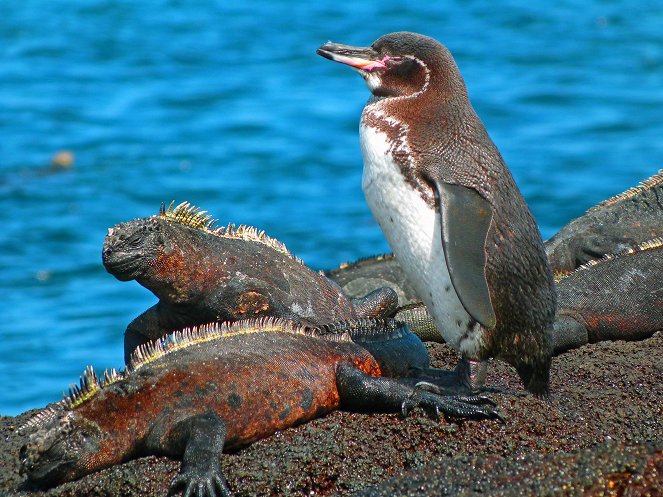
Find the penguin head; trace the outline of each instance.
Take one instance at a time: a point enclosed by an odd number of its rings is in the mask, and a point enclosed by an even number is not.
[[[464,83],[454,60],[448,49],[433,38],[410,32],[396,32],[382,36],[369,47],[356,47],[329,42],[318,49],[318,54],[331,60],[345,64],[357,70],[364,79],[373,95],[380,98],[401,97],[412,97],[422,93],[428,89],[433,81],[436,90],[452,94],[460,89],[464,93]]]

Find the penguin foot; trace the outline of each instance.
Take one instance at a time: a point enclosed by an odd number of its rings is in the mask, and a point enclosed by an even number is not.
[[[421,386],[422,389],[441,395],[453,396],[454,395],[470,395],[477,392],[471,389],[471,385],[465,374],[459,374],[458,371],[453,371],[434,368],[418,368],[410,371],[408,376],[412,382],[413,386]]]
[[[483,385],[487,364],[485,361],[472,363],[466,359],[462,359],[456,368],[452,371],[433,368],[418,369],[410,371],[409,376],[415,383],[414,384],[418,387],[440,395],[469,395],[481,393],[504,393],[502,389],[494,387],[487,387]],[[472,370],[476,371],[473,375]]]
[[[435,384],[424,381],[422,381],[415,384],[415,388],[439,395],[447,396],[451,398],[460,399],[464,402],[475,405],[489,405],[493,407],[497,407],[497,403],[489,397],[481,394],[464,395],[452,394],[446,393],[444,389]]]
[[[485,360],[481,361],[471,360],[463,357],[459,362],[455,370],[460,382],[466,384],[471,391],[479,391],[484,387],[488,366],[488,361]]]

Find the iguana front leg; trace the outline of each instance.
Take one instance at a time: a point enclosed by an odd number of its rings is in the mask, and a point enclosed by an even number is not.
[[[371,376],[348,364],[340,364],[336,371],[336,383],[343,408],[354,411],[391,412],[401,412],[405,415],[415,407],[422,407],[428,415],[435,418],[442,414],[448,418],[481,420],[482,419],[502,419],[501,415],[494,409],[483,404],[495,405],[488,398],[480,396],[441,395],[417,388],[410,384],[412,379],[405,379]]]
[[[157,338],[164,332],[160,325],[160,319],[159,304],[156,304],[135,318],[127,327],[124,334],[124,358],[125,364],[129,363],[133,352],[140,346]]]
[[[182,463],[179,474],[175,476],[170,485],[169,495],[173,495],[183,489],[183,497],[230,497],[231,493],[221,469],[220,462],[226,435],[226,430],[224,421],[211,411],[182,419],[172,429],[162,432],[157,428],[150,435],[146,443],[149,448],[156,453],[161,453],[182,457]]]
[[[574,319],[574,317],[558,314],[554,323],[553,336],[554,354],[558,355],[568,350],[578,348],[589,343],[589,334],[587,329],[581,320]]]
[[[175,306],[164,304],[163,302],[159,302],[138,316],[127,326],[124,336],[124,354],[125,364],[129,363],[132,354],[139,346],[158,339],[172,332],[199,323],[194,323],[187,317],[188,311],[184,306],[181,310]]]

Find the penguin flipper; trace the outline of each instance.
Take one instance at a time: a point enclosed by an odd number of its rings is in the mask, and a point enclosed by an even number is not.
[[[485,250],[485,242],[492,219],[492,210],[490,204],[473,189],[459,185],[433,181],[437,207],[440,211],[442,243],[448,269],[453,286],[465,310],[477,321],[487,328],[494,328],[496,324],[496,317],[491,301],[485,270],[486,259]]]

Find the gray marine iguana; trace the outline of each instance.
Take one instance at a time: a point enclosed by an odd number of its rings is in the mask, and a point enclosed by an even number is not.
[[[344,262],[336,268],[322,271],[324,275],[337,283],[348,297],[352,298],[358,296],[367,294],[377,288],[386,287],[394,289],[398,296],[399,307],[409,304],[422,302],[414,289],[407,280],[404,272],[393,253],[387,253],[380,255],[361,258],[352,262]]]
[[[181,471],[171,483],[171,493],[184,488],[184,496],[227,496],[231,494],[219,462],[222,451],[237,449],[259,439],[338,409],[357,411],[407,412],[421,406],[431,417],[443,416],[455,419],[502,419],[489,398],[478,396],[443,396],[415,387],[420,378],[444,385],[449,372],[429,368],[428,352],[422,342],[399,322],[379,320],[362,320],[314,328],[304,327],[282,319],[260,318],[231,323],[208,325],[175,333],[137,349],[124,372],[108,371],[99,379],[90,367],[64,400],[41,411],[21,429],[23,433],[32,432],[20,452],[21,468],[31,484],[48,488],[132,459],[149,455],[163,455],[182,459]]]
[[[600,259],[605,255],[615,254],[629,248],[634,248],[651,239],[663,236],[663,170],[637,185],[591,208],[582,216],[570,222],[545,243],[546,252],[552,269],[557,276],[567,273],[592,260]]]
[[[159,302],[132,321],[126,329],[124,345],[125,363],[138,346],[179,329],[215,321],[230,321],[263,316],[283,317],[304,325],[314,326],[342,320],[383,316],[398,307],[397,297],[392,289],[378,289],[361,298],[349,299],[333,281],[311,269],[288,251],[283,243],[252,227],[231,225],[217,229],[211,216],[185,202],[174,208],[162,206],[158,215],[122,223],[110,229],[104,243],[102,258],[106,270],[122,281],[134,280],[158,296]]]
[[[588,262],[571,272],[559,274],[556,278],[558,302],[552,336],[555,355],[591,343],[607,340],[637,340],[647,338],[663,327],[663,238],[656,238],[632,248]],[[395,311],[392,317],[407,324],[413,333],[427,341],[439,341],[435,325],[423,303],[417,301],[415,296]],[[378,281],[381,286],[390,284],[380,261],[389,262],[389,258],[373,258],[359,261],[359,265],[343,275],[344,281],[351,282],[351,273],[357,274],[363,289],[370,290],[370,281]],[[397,274],[391,266],[388,275]],[[398,290],[401,279],[393,283]],[[373,273],[380,275],[374,278]]]
[[[592,260],[572,272],[557,278],[558,306],[554,328],[555,354],[590,343],[606,340],[638,340],[652,336],[656,331],[663,330],[663,238],[656,238],[633,248],[629,248],[618,254],[606,256],[599,260]]]
[[[647,337],[658,329],[663,329],[663,310],[651,300],[651,293],[659,292],[658,283],[663,252],[658,246],[657,237],[663,237],[663,170],[647,180],[589,209],[586,214],[572,221],[545,243],[547,254],[556,277],[558,304],[553,334],[555,354],[592,342],[615,339],[633,340]],[[352,263],[344,263],[335,269],[324,271],[327,276],[338,283],[348,296],[368,293],[378,287],[392,287],[399,296],[399,308],[392,317],[407,322],[413,332],[426,341],[439,341],[439,335],[426,308],[406,280],[405,275],[393,253],[364,258]],[[643,284],[630,288],[627,294],[621,293],[620,280],[634,272],[638,273]],[[565,316],[572,312],[582,312],[578,305],[585,307],[587,325],[580,328]],[[622,324],[611,332],[598,323],[598,316],[603,312]],[[573,302],[580,292],[586,293],[581,302]],[[605,291],[620,295],[619,299],[611,299]],[[618,305],[623,302],[638,302],[643,305]],[[612,261],[613,256],[618,256],[620,262]],[[581,266],[584,270],[574,274]],[[591,265],[594,260],[598,266]]]
[[[552,237],[544,242],[546,253],[552,270],[557,278],[574,270],[587,262],[600,259],[606,255],[617,254],[628,248],[634,248],[652,239],[663,236],[663,169],[656,174],[633,187],[592,207],[582,216],[571,221]],[[392,287],[399,295],[399,307],[422,301],[408,282],[400,265],[392,253],[358,259],[354,262],[344,262],[336,268],[323,271],[326,276],[338,283],[349,297],[364,295],[379,287]]]

